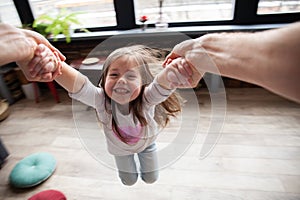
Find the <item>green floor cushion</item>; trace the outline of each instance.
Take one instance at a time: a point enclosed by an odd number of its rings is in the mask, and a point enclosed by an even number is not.
[[[66,199],[65,195],[61,192],[56,190],[47,190],[40,192],[34,195],[27,200],[66,200]]]
[[[56,160],[51,154],[43,152],[39,152],[41,153],[35,153],[28,156],[18,162],[12,170],[9,177],[10,184],[14,187],[19,188],[26,188],[34,186],[39,184],[44,181],[51,176],[55,169],[56,165]]]

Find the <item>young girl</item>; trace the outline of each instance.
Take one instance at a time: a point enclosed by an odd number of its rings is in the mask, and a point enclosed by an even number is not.
[[[182,58],[176,59],[163,69],[160,64],[162,71],[153,77],[149,69],[150,65],[157,65],[158,61],[154,55],[154,50],[145,46],[138,45],[117,49],[108,56],[103,67],[103,72],[100,79],[99,87],[95,87],[85,76],[65,63],[62,63],[62,73],[55,80],[68,91],[71,97],[84,103],[96,109],[97,115],[99,119],[103,124],[104,131],[106,138],[108,150],[114,157],[121,181],[126,185],[133,185],[138,179],[138,171],[134,156],[136,153],[139,160],[141,176],[142,180],[147,183],[154,183],[158,178],[158,165],[155,141],[158,135],[159,128],[166,126],[169,120],[170,116],[174,116],[181,111],[181,104],[179,96],[174,91],[180,85],[189,85],[189,78],[192,74],[190,66]],[[47,55],[53,54],[47,47],[42,46],[37,50],[35,58],[31,61],[30,65],[40,69],[48,63]]]

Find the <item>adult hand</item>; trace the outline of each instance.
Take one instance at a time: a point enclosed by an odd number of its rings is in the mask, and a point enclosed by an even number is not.
[[[166,83],[164,84],[168,85],[169,83],[169,88],[173,89],[178,88],[191,87],[190,84],[190,79],[192,75],[192,71],[191,66],[187,63],[185,59],[180,58],[176,58],[169,64],[165,67],[166,73],[165,71],[166,79],[165,77]]]
[[[56,78],[57,75],[61,74],[61,65],[59,64],[55,66],[51,67],[46,67],[42,69],[44,70],[38,71],[41,73],[34,73],[37,71],[34,71],[34,66],[29,66],[29,63],[33,56],[31,56],[30,59],[20,60],[22,61],[16,62],[23,71],[27,79],[33,81],[38,81],[47,82],[52,80]],[[27,30],[22,30],[25,35],[29,40],[33,40],[37,44],[43,44],[49,48],[57,57],[57,59],[62,60],[60,61],[65,61],[65,57],[59,50],[52,46],[48,40],[44,37],[38,33],[33,31]],[[35,50],[33,55],[37,54],[42,50],[38,49],[42,47],[35,47]]]
[[[176,45],[175,46],[171,52],[166,58],[163,64],[164,67],[175,59],[179,57],[184,57],[187,51],[188,51],[192,50],[195,43],[195,41],[194,39],[190,39],[182,42]]]
[[[46,82],[52,81],[59,75],[61,75],[61,71],[62,65],[60,58],[57,52],[53,52],[43,44],[39,44],[36,49],[34,58],[28,63],[28,67],[30,76],[33,77],[40,77],[39,81]],[[54,73],[49,73],[49,72],[53,72]]]
[[[196,68],[200,71],[208,72],[240,80],[258,85],[284,97],[299,103],[300,101],[300,89],[299,78],[300,70],[299,66],[300,44],[300,22],[296,22],[285,26],[285,27],[263,31],[251,32],[213,33],[205,35],[196,39],[183,42],[175,46],[171,53],[167,58],[165,63],[169,63],[168,59],[173,59],[177,56],[182,56]]]
[[[66,57],[56,48],[52,45],[50,43],[45,37],[38,33],[37,32],[24,29],[22,29],[22,30],[26,36],[26,37],[31,38],[38,44],[43,44],[49,48],[52,52],[57,52],[57,54],[61,61],[65,61],[66,59]]]
[[[196,41],[196,39],[189,39],[191,40],[187,40],[180,43],[175,46],[169,55],[168,55],[163,63],[163,67],[167,66],[169,64],[174,60],[180,57],[184,57],[191,68],[192,72],[192,76],[190,78],[189,85],[179,85],[178,88],[192,88],[196,87],[203,76],[204,74],[204,72],[196,68],[196,67],[198,64],[192,60],[189,60],[187,57],[193,50],[195,44],[197,44]]]
[[[23,71],[27,79],[31,81],[39,81],[41,76],[33,77],[29,74],[29,70],[27,66],[28,62],[33,58],[37,45],[42,43],[49,47],[52,51],[56,52],[61,60],[65,60],[65,57],[54,47],[50,44],[48,40],[38,33],[33,31],[22,29],[17,28],[8,24],[0,23],[0,65],[6,64],[12,62],[17,62],[17,63]],[[53,73],[56,74],[57,72],[48,72],[48,76],[52,76]]]

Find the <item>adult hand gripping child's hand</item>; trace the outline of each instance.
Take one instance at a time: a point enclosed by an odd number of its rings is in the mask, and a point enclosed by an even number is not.
[[[192,72],[192,74],[190,78],[190,84],[186,85],[187,84],[182,85],[178,85],[179,88],[193,88],[197,86],[199,81],[200,81],[204,74],[204,72],[196,68],[196,66],[194,62],[186,57],[188,52],[193,52],[194,46],[196,44],[197,44],[195,39],[191,39],[182,42],[178,44],[173,48],[172,52],[168,55],[163,63],[163,67],[165,67],[173,62],[175,59],[180,58],[184,58],[186,63],[189,65]]]
[[[173,67],[176,69],[175,71],[177,75],[177,76],[180,80],[177,81],[177,85],[175,80],[173,77],[175,76],[171,74],[169,75],[171,79],[169,80],[178,88],[193,88],[197,86],[199,81],[202,77],[204,73],[203,74],[195,68],[195,66],[191,65],[193,64],[183,57],[175,57],[177,58],[172,58],[167,64],[166,62],[164,66],[165,68],[169,67]],[[182,75],[188,77],[188,78],[187,82],[182,82],[182,78],[180,78]]]
[[[54,80],[57,76],[61,74],[61,70],[62,66],[60,58],[59,53],[55,51],[51,51],[48,47],[43,44],[39,44],[36,49],[35,51],[35,55],[34,56],[28,64],[28,66],[29,72],[32,77],[36,77],[38,76],[40,77],[40,81],[44,82],[48,82]]]
[[[173,60],[166,65],[164,70],[158,75],[158,83],[164,87],[168,89],[183,88],[189,88],[193,87],[191,86],[193,75],[193,67],[183,58],[178,57]]]

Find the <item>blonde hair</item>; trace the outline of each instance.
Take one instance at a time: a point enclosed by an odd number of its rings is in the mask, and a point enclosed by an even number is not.
[[[103,66],[103,72],[101,76],[99,85],[104,89],[105,87],[105,82],[108,72],[108,70],[111,64],[120,57],[127,56],[133,57],[139,65],[140,73],[142,78],[142,82],[141,91],[137,98],[129,103],[129,111],[133,111],[134,120],[138,120],[142,126],[146,126],[148,124],[146,119],[143,115],[143,107],[142,103],[143,97],[143,93],[146,86],[154,80],[154,77],[150,70],[151,67],[157,66],[161,66],[161,58],[158,58],[159,50],[150,48],[146,46],[142,45],[132,45],[134,46],[123,47],[116,50],[111,53],[107,58]],[[181,110],[182,98],[175,92],[169,96],[166,100],[155,107],[155,114],[154,118],[160,127],[165,127],[168,123],[170,121],[170,117],[175,117]],[[113,110],[115,106],[112,106],[111,109],[106,106],[115,104],[114,103],[104,90],[105,96],[105,108],[107,112],[114,112]],[[127,142],[125,138],[122,138],[121,134],[119,133],[115,117],[114,115],[112,122],[112,127],[117,133],[120,138],[123,142]]]

